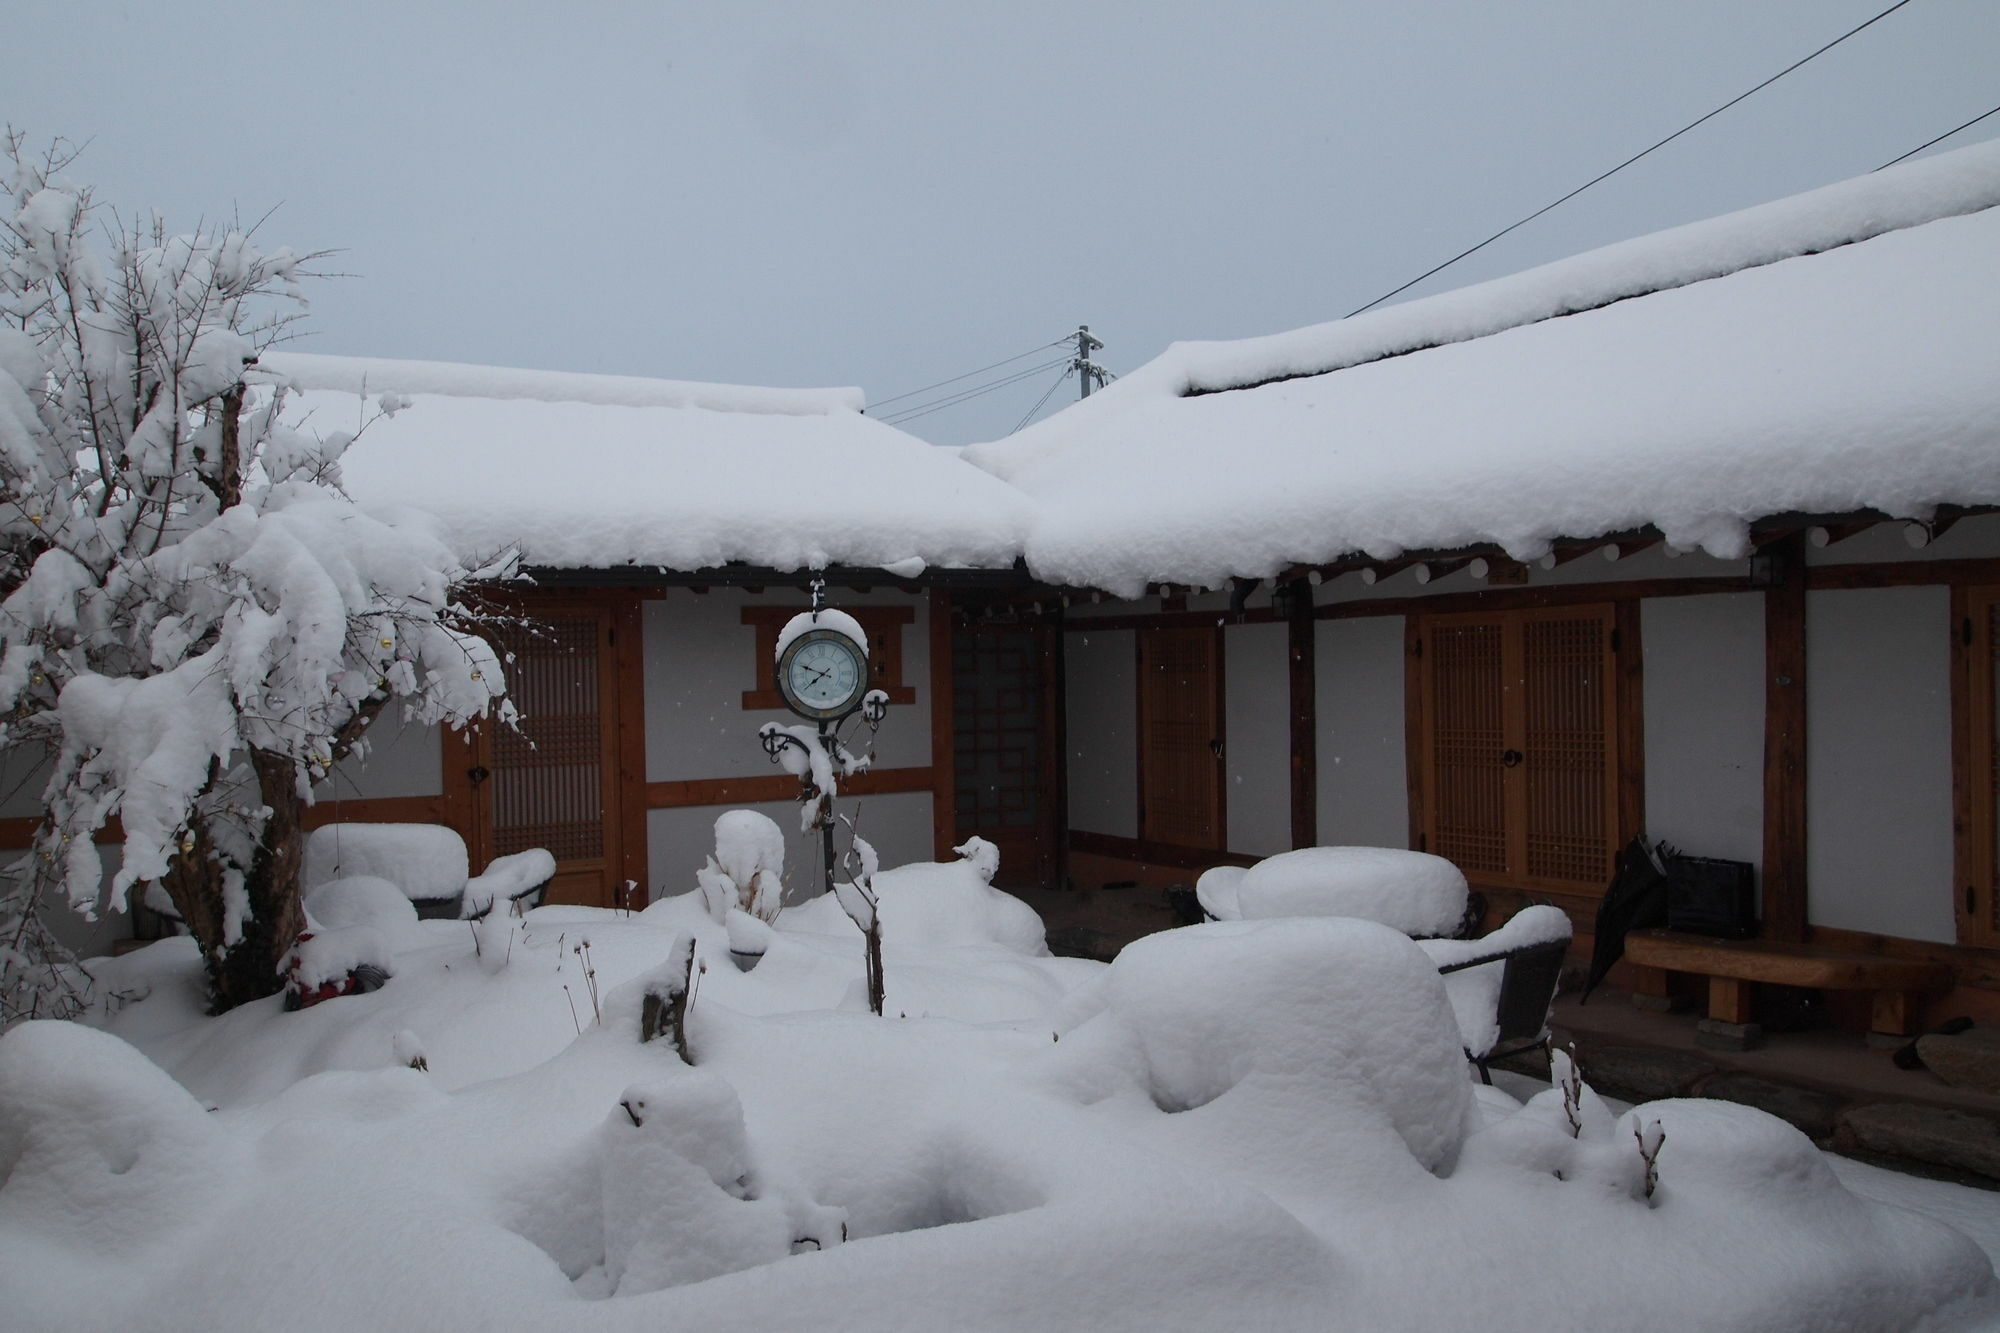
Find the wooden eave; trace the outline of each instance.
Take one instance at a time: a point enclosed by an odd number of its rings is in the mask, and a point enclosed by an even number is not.
[[[927,589],[978,590],[1060,596],[1061,589],[1035,580],[1019,558],[1010,567],[998,569],[927,568],[915,577],[904,577],[875,566],[832,565],[821,571],[806,569],[782,570],[740,562],[692,570],[633,564],[603,568],[524,567],[523,573],[539,586],[549,588],[640,588],[779,587],[805,589],[817,578],[823,578],[827,586],[858,591],[887,587],[913,592]]]

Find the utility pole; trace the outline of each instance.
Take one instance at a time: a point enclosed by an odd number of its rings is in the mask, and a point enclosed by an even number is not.
[[[1076,343],[1076,354],[1072,360],[1070,368],[1078,373],[1080,382],[1080,399],[1088,397],[1092,391],[1094,379],[1096,387],[1103,387],[1107,381],[1107,375],[1103,368],[1090,359],[1090,352],[1103,349],[1104,344],[1090,334],[1087,325],[1080,325],[1074,335]]]

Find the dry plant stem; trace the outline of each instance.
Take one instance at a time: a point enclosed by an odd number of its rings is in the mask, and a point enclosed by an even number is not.
[[[642,998],[640,1034],[642,1044],[664,1036],[685,1064],[694,1065],[686,1033],[686,1018],[691,1002],[695,975],[692,941],[684,937],[674,946],[680,954],[680,971],[663,982],[656,981],[648,986]]]

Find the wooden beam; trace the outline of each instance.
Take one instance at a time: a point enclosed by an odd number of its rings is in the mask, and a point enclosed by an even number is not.
[[[1746,576],[1723,575],[1649,579],[1626,582],[1516,588],[1493,588],[1443,594],[1328,603],[1316,607],[1315,616],[1325,619],[1527,609],[1604,603],[1627,599],[1699,595],[1748,591],[1752,585]]]
[[[1428,816],[1424,776],[1430,761],[1430,755],[1425,698],[1427,675],[1424,669],[1422,623],[1416,615],[1408,615],[1404,625],[1404,734],[1407,806],[1408,810],[1408,848],[1427,852]]]
[[[1064,611],[1060,603],[1050,615],[1050,623],[1039,632],[1043,664],[1042,716],[1039,763],[1044,795],[1042,825],[1037,831],[1037,842],[1048,848],[1049,862],[1045,885],[1053,887],[1068,883],[1068,843],[1065,835],[1068,821],[1068,781],[1066,707],[1066,650],[1063,629]]]
[[[1318,843],[1317,820],[1316,626],[1309,584],[1302,578],[1289,584],[1288,629],[1288,654],[1291,841],[1294,848],[1312,847]]]
[[[302,821],[309,830],[335,823],[445,823],[445,798],[442,794],[432,796],[326,799],[318,801],[307,809]]]
[[[1183,846],[1072,829],[1068,834],[1069,850],[1076,852],[1173,868],[1202,869],[1219,865],[1250,866],[1262,858],[1255,855]]]
[[[1943,559],[1814,566],[1807,570],[1807,587],[1813,590],[1932,585],[1974,585],[2000,582],[2000,559]]]
[[[649,782],[643,788],[648,810],[721,805],[744,805],[795,800],[800,785],[797,777],[780,772],[771,775]],[[841,796],[860,796],[933,790],[933,768],[925,766],[865,771],[839,780]]]
[[[1803,941],[1808,918],[1806,872],[1807,804],[1807,746],[1806,573],[1801,536],[1793,535],[1765,552],[1777,561],[1773,585],[1764,591],[1766,674],[1763,805],[1762,896],[1762,937],[1773,940]]]
[[[930,707],[932,824],[934,861],[950,860],[956,840],[955,799],[955,750],[953,614],[951,593],[943,589],[932,589],[927,600]]]

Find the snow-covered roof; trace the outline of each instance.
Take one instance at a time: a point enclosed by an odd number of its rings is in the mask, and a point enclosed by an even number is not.
[[[367,427],[341,460],[346,487],[366,507],[415,506],[434,512],[461,557],[480,560],[518,542],[528,564],[558,568],[660,567],[689,571],[739,562],[783,571],[824,565],[1005,568],[1015,561],[1025,537],[1030,505],[1015,489],[947,452],[863,415],[858,389],[796,390],[290,353],[269,353],[260,363],[298,389],[286,411],[323,433]],[[384,395],[408,402],[391,416],[377,415]]]
[[[1234,343],[1183,343],[1092,398],[1009,439],[967,448],[962,456],[1025,489],[1038,507],[1026,554],[1038,577],[1132,593],[1151,580],[1210,585],[1362,552],[1377,557],[1493,542],[1529,558],[1554,540],[1656,525],[1677,545],[1740,556],[1751,520],[1778,512],[1871,509],[1918,517],[1938,503],[2000,503],[2000,150],[1997,141],[1876,173],[1786,200],[1608,247],[1520,274],[1327,325]]]

